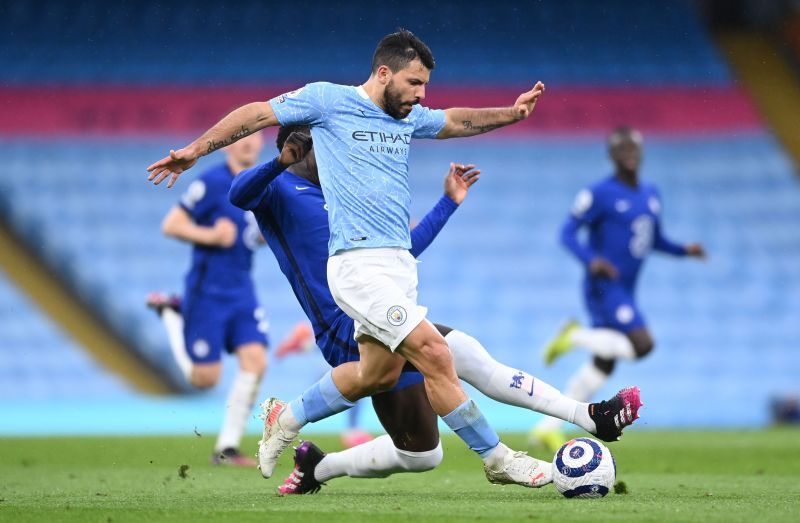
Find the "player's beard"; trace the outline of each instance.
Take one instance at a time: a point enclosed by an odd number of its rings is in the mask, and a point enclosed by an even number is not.
[[[385,110],[385,112],[395,119],[399,120],[407,117],[413,108],[413,105],[405,105],[402,99],[402,95],[396,90],[392,79],[387,84],[383,96],[383,103]]]

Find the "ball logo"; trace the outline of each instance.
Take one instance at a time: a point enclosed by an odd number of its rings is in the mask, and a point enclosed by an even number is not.
[[[192,351],[196,357],[200,358],[204,358],[208,355],[210,351],[210,347],[207,341],[203,339],[199,339],[194,342],[192,347]]]
[[[407,316],[407,312],[403,307],[399,306],[392,306],[387,313],[387,319],[390,324],[394,326],[399,326],[406,322]]]
[[[573,459],[577,459],[583,456],[584,452],[585,452],[583,448],[581,447],[574,447],[569,450],[569,456]]]

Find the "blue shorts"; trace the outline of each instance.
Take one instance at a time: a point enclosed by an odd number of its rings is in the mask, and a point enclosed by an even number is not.
[[[632,292],[619,283],[606,279],[587,279],[584,284],[584,296],[587,309],[594,327],[610,328],[625,333],[646,327],[646,322],[634,299]]]
[[[266,333],[268,326],[264,312],[254,298],[233,300],[203,296],[196,296],[182,303],[181,309],[184,320],[184,339],[189,357],[195,363],[214,363],[220,361],[223,349],[229,353],[234,353],[236,349],[245,344],[254,343],[268,344]]]
[[[354,339],[355,327],[352,319],[343,314],[327,331],[317,338],[317,344],[321,351],[325,360],[333,367],[352,361],[360,361],[360,356],[357,343]],[[403,371],[398,382],[391,391],[398,391],[421,382],[424,378],[420,372],[414,369]]]

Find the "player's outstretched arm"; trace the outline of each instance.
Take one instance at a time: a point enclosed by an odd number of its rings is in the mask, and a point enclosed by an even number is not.
[[[236,109],[194,141],[182,149],[171,150],[168,156],[150,165],[146,170],[150,173],[147,181],[153,181],[156,185],[170,177],[167,187],[172,187],[182,173],[192,167],[200,157],[211,153],[263,128],[280,124],[269,102],[253,102]]]
[[[445,225],[449,218],[466,197],[469,190],[479,179],[481,171],[475,169],[475,165],[467,165],[451,163],[449,171],[445,178],[444,187],[444,194],[434,208],[411,230],[411,239],[412,245],[410,252],[414,257],[418,257],[432,242]]]
[[[436,137],[440,139],[459,137],[467,137],[485,133],[517,122],[526,119],[533,111],[537,101],[546,89],[542,82],[537,82],[532,89],[520,95],[513,106],[500,108],[452,108],[445,110],[445,125]]]
[[[242,171],[234,178],[229,193],[229,198],[232,204],[244,210],[254,210],[262,200],[270,183],[288,167],[302,161],[308,154],[312,147],[312,139],[308,134],[293,132],[288,137],[279,155],[271,161]]]

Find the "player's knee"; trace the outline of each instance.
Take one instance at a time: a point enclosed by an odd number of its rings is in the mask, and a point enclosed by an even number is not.
[[[398,456],[405,470],[411,472],[422,472],[434,469],[441,464],[443,457],[443,451],[440,441],[437,446],[432,450],[421,452],[413,452],[397,449]]]
[[[615,367],[616,361],[612,359],[607,359],[595,357],[593,361],[594,366],[601,372],[607,375],[609,375],[613,373]]]
[[[240,369],[243,371],[259,375],[263,375],[267,368],[267,360],[264,348],[261,344],[253,344],[242,348],[237,352],[240,364]]]
[[[370,395],[388,391],[395,387],[399,380],[402,370],[402,366],[397,368],[385,369],[381,372],[359,372],[359,381],[364,394]]]
[[[192,372],[190,380],[193,386],[200,389],[207,389],[216,385],[220,378],[220,370],[218,366],[207,367],[199,366],[195,366]]]
[[[453,360],[452,355],[446,342],[443,338],[438,338],[424,344],[419,350],[421,362],[417,367],[426,367],[418,369],[425,374],[429,374],[440,375],[449,372],[453,367]]]

